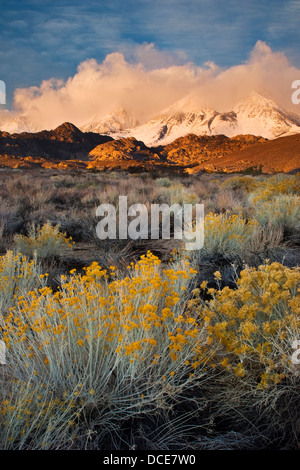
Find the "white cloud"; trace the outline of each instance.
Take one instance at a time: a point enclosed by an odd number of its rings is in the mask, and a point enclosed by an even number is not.
[[[121,106],[134,114],[140,122],[146,121],[177,100],[189,94],[200,104],[206,105],[221,111],[229,109],[239,100],[255,90],[263,93],[288,109],[297,111],[291,101],[291,83],[300,77],[300,70],[293,66],[281,52],[273,52],[265,42],[258,41],[246,62],[223,70],[211,62],[205,63],[202,68],[190,63],[181,64],[184,58],[181,54],[170,54],[157,50],[154,45],[145,43],[137,48],[135,54],[137,62],[133,64],[126,61],[123,54],[117,52],[107,55],[103,62],[99,63],[94,59],[86,60],[79,65],[76,74],[65,81],[52,78],[42,82],[40,86],[15,90],[14,104],[15,113],[27,116],[39,128],[53,128],[65,121],[69,121],[80,126],[95,116],[101,119]]]

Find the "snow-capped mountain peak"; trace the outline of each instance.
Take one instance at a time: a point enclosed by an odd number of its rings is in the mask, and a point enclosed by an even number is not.
[[[179,137],[192,133],[199,135],[204,135],[209,133],[210,123],[213,119],[216,113],[213,109],[205,106],[202,107],[196,106],[194,101],[188,97],[180,100],[168,107],[164,109],[156,116],[146,123],[131,130],[131,133],[136,139],[141,140],[148,146],[153,146],[164,145],[170,143]]]
[[[133,113],[121,107],[104,117],[100,113],[81,125],[75,122],[82,132],[91,132],[108,135],[116,139],[123,137],[133,137],[152,147],[169,144],[178,138],[188,134],[205,135],[217,135],[222,134],[231,137],[242,134],[250,134],[272,139],[282,136],[300,133],[300,116],[286,111],[272,100],[255,91],[234,105],[230,111],[216,110],[200,104],[202,97],[185,96],[168,107],[163,109],[155,116],[145,123],[140,124]],[[30,132],[39,132],[26,116],[21,116],[0,122],[0,130],[11,133]]]
[[[29,118],[25,116],[21,115],[16,117],[12,119],[4,119],[3,122],[0,122],[0,130],[3,131],[10,133],[10,134],[26,132],[36,132],[40,130],[31,122]]]
[[[296,132],[300,132],[300,129],[294,119],[292,119],[289,113],[279,108],[279,106],[272,100],[263,96],[257,92],[253,92],[246,98],[242,100],[232,108],[237,117],[237,124],[236,129],[241,134],[249,133],[262,136],[270,139]]]
[[[177,138],[192,133],[198,135],[215,135],[222,134],[231,137],[241,134],[251,134],[271,139],[281,136],[296,133],[300,133],[300,117],[295,116],[283,110],[273,101],[256,92],[252,92],[249,96],[237,103],[230,111],[224,112],[213,110],[212,108],[196,106],[190,98],[180,100],[143,125],[131,130],[129,133],[149,146],[165,145],[170,143]]]
[[[135,127],[139,125],[138,120],[130,113],[123,108],[118,108],[116,111],[109,114],[105,117],[100,118],[96,116],[80,127],[81,131],[86,132],[94,132],[102,134],[108,134],[121,132]]]

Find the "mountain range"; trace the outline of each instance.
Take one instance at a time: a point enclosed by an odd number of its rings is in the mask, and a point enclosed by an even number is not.
[[[119,109],[105,118],[98,121],[95,117],[88,123],[80,127],[83,131],[90,131],[104,133],[116,138],[132,136],[142,141],[148,146],[166,145],[178,138],[188,134],[205,135],[217,135],[222,134],[228,137],[244,134],[250,134],[271,139],[300,132],[300,116],[283,110],[273,101],[264,97],[254,91],[250,96],[236,104],[231,110],[224,112],[219,112],[211,108],[197,106],[193,100],[188,97],[180,100],[161,112],[146,123],[141,124],[131,115],[123,109]]]
[[[93,148],[102,143],[113,140],[110,136],[90,132],[84,133],[71,123],[65,123],[52,130],[46,130],[34,133],[25,132],[10,134],[7,132],[0,132],[0,155],[5,154],[23,158],[26,157],[40,157],[46,159],[57,160],[57,161],[73,159],[84,160],[88,158],[88,154]]]
[[[99,116],[95,115],[85,123],[74,122],[82,132],[91,132],[110,136],[114,138],[135,137],[149,147],[169,144],[178,138],[188,134],[203,135],[224,135],[228,137],[232,137],[243,134],[249,134],[270,139],[300,133],[300,116],[285,110],[272,100],[256,92],[252,92],[249,96],[235,104],[231,109],[225,112],[221,112],[211,108],[198,105],[195,100],[188,96],[176,102],[153,117],[149,121],[142,123],[129,111],[119,107],[113,112],[106,116],[102,116],[99,109]],[[0,122],[0,129],[10,133],[35,132],[43,130],[36,127],[27,116],[23,115]]]
[[[84,133],[71,123],[64,123],[54,130],[35,133],[10,134],[6,132],[0,132],[0,167],[18,168],[23,167],[30,168],[34,167],[55,168],[71,168],[95,170],[104,170],[121,169],[131,171],[139,171],[152,170],[161,171],[165,170],[190,173],[198,173],[203,171],[216,172],[261,172],[265,173],[286,172],[293,172],[300,169],[300,133],[271,140],[251,135],[242,135],[229,138],[225,135],[205,136],[199,136],[191,134],[179,138],[166,146],[148,147],[142,142],[132,137],[117,139],[90,132]]]
[[[70,167],[94,169],[161,169],[166,168],[193,173],[201,171],[221,171],[228,172],[261,171],[267,173],[297,171],[300,167],[300,117],[282,110],[272,101],[257,93],[252,93],[248,98],[238,103],[232,110],[221,113],[206,107],[200,108],[189,98],[180,100],[146,123],[140,125],[136,118],[124,109],[120,108],[106,118],[98,120],[96,116],[80,128],[67,121],[53,130],[30,130],[31,123],[26,116],[21,116],[6,124],[0,133],[0,167],[24,167],[40,166],[50,168],[66,168]],[[23,125],[28,131],[12,132],[16,129],[21,130]]]

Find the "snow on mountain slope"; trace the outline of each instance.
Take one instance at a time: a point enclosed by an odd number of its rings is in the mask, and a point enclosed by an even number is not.
[[[176,139],[190,133],[201,135],[209,134],[210,124],[216,114],[214,110],[206,107],[200,108],[195,106],[192,101],[183,99],[164,110],[154,118],[142,125],[130,130],[130,135],[134,136],[137,140],[142,140],[146,145],[150,146],[165,145],[172,142]]]
[[[165,145],[170,143],[177,138],[192,133],[199,135],[215,135],[222,134],[231,137],[241,134],[251,134],[271,139],[281,136],[296,133],[300,133],[300,117],[295,116],[280,110],[278,106],[271,100],[265,98],[257,93],[252,93],[249,97],[243,100],[233,107],[232,111],[226,112],[218,112],[208,108],[197,109],[191,105],[190,101],[186,102],[182,100],[176,103],[166,110],[161,114],[147,123],[130,130],[130,134],[142,141],[149,146]]]
[[[240,134],[248,133],[251,134],[260,135],[266,138],[270,139],[296,132],[300,132],[300,127],[288,114],[280,109],[274,101],[268,99],[257,93],[252,93],[249,97],[243,100],[233,108],[233,112],[237,117],[236,125],[232,132]],[[220,133],[217,125],[215,129],[215,133]],[[229,129],[227,136],[232,136]]]
[[[134,128],[140,124],[133,115],[122,108],[120,108],[115,112],[110,114],[104,118],[100,119],[95,117],[85,124],[80,126],[80,130],[84,132],[96,132],[102,134],[109,134],[121,132],[125,130]]]
[[[254,91],[252,94],[235,105],[227,112],[197,105],[194,99],[189,96],[181,99],[162,111],[146,123],[139,124],[135,116],[123,108],[119,108],[114,112],[103,118],[100,113],[82,125],[75,124],[84,132],[92,132],[109,135],[115,139],[126,137],[133,137],[144,142],[148,146],[156,146],[169,144],[178,138],[188,134],[205,135],[215,135],[222,134],[231,137],[242,134],[250,134],[270,139],[300,133],[300,116],[284,111],[273,101]],[[26,116],[20,116],[10,120],[0,122],[0,130],[11,133],[34,132],[42,130],[35,128]]]
[[[7,119],[1,122],[0,123],[0,131],[4,131],[9,133],[11,134],[25,132],[37,132],[41,130],[43,130],[33,125],[27,117],[22,115],[11,119]]]

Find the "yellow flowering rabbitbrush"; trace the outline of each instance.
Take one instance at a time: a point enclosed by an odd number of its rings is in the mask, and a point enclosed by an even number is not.
[[[45,284],[19,297],[4,319],[2,326],[2,335],[7,347],[7,361],[18,384],[15,390],[26,382],[48,384],[60,403],[64,401],[64,393],[72,400],[79,399],[78,406],[82,411],[91,401],[101,409],[106,404],[107,419],[114,421],[140,412],[142,395],[144,412],[152,412],[159,407],[165,408],[170,400],[182,400],[192,383],[202,376],[206,360],[202,347],[202,327],[195,316],[182,314],[188,293],[188,288],[196,272],[186,260],[163,269],[157,257],[149,252],[136,263],[128,266],[128,275],[122,278],[118,276],[115,268],[103,269],[96,262],[86,268],[84,274],[77,274],[75,270],[68,276],[62,276],[60,288],[55,292]],[[20,420],[27,436],[31,427],[26,426],[24,421]],[[49,391],[46,385],[45,404],[49,398]],[[74,420],[69,414],[68,422]]]
[[[250,378],[260,389],[278,383],[291,374],[295,374],[295,368],[291,361],[293,341],[299,337],[300,331],[300,273],[299,268],[288,268],[279,263],[266,263],[256,268],[246,267],[240,274],[236,289],[232,289],[227,286],[221,290],[209,289],[209,293],[213,298],[204,304],[200,301],[197,309],[207,325],[207,344],[216,346],[214,362],[218,361],[228,370],[232,370],[237,376]],[[206,291],[206,284],[202,286]]]
[[[31,257],[35,256],[42,259],[56,256],[60,256],[72,248],[73,244],[72,237],[67,238],[66,234],[60,232],[59,225],[53,226],[49,223],[45,223],[41,228],[31,227],[30,232],[28,236],[17,234],[14,238],[16,249],[24,255]]]

